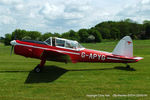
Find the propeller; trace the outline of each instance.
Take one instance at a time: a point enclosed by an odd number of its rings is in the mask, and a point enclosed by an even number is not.
[[[11,51],[10,55],[12,55],[12,54],[14,47],[12,44]]]
[[[14,36],[14,40],[13,40],[9,43],[12,45],[10,54],[11,56],[14,49],[14,44],[15,46],[16,41],[15,41],[17,36],[15,32]]]
[[[14,40],[16,40],[17,34],[15,32],[14,36]]]

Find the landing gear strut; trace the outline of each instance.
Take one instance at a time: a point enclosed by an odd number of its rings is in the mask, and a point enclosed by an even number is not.
[[[131,68],[130,65],[129,66],[126,62],[126,68],[129,68],[127,69]]]
[[[39,64],[34,68],[34,72],[39,73],[43,70],[44,65],[46,61],[45,59],[42,59],[40,63],[41,64]]]

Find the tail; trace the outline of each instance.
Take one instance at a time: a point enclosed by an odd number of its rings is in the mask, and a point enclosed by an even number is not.
[[[130,36],[126,36],[122,38],[117,45],[113,51],[112,54],[117,55],[125,56],[129,57],[133,57],[133,44],[132,40]]]

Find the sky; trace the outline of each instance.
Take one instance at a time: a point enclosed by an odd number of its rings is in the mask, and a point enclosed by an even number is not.
[[[16,29],[24,29],[30,31],[38,31],[42,33],[48,32],[52,32],[52,33],[56,32],[61,33],[66,32],[72,29],[73,30],[77,31],[82,28],[88,28],[92,27],[101,22],[106,21],[118,21],[123,20],[129,18],[139,23],[141,23],[145,20],[150,20],[150,0],[0,0],[0,37],[5,35],[7,33],[11,33]]]

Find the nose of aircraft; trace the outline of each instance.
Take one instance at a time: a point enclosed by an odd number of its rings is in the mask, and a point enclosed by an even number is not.
[[[9,43],[12,45],[16,45],[16,41],[14,40],[13,40]]]

